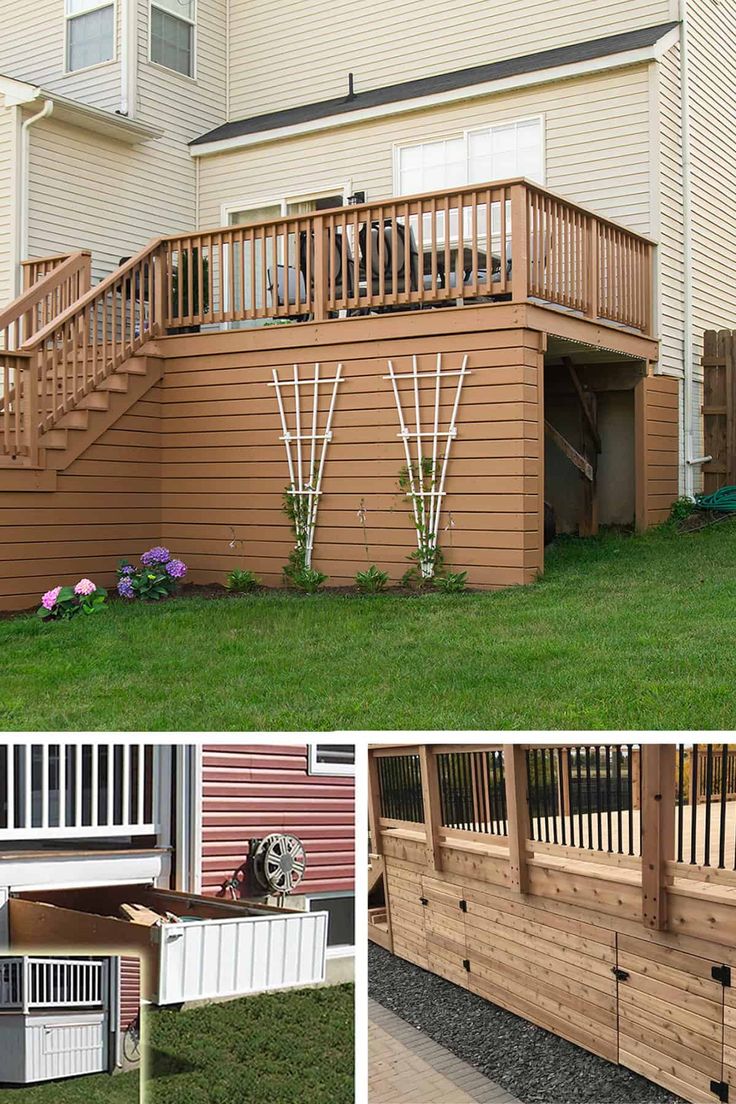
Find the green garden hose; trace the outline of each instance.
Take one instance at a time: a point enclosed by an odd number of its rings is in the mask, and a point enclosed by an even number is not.
[[[736,513],[736,486],[730,485],[720,488],[711,494],[707,495],[701,494],[696,496],[695,504],[697,508],[705,510],[716,510],[722,512],[732,512]]]

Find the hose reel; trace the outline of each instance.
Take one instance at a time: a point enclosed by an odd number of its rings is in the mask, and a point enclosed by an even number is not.
[[[271,895],[282,896],[293,892],[302,881],[306,867],[306,859],[304,846],[298,837],[288,834],[275,833],[258,840],[251,841],[250,854],[254,876],[259,885]]]

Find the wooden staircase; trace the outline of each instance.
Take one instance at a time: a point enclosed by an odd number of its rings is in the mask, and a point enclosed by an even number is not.
[[[0,349],[0,490],[3,485],[3,471],[62,472],[130,408],[161,376],[162,360],[145,354],[145,345],[164,330],[164,275],[166,256],[159,239],[96,286],[72,298],[65,288],[74,262],[62,263],[45,275],[0,315],[0,327],[5,320],[5,350]],[[14,349],[11,328],[15,316],[14,333],[26,338]],[[39,330],[32,322],[40,317],[49,319]]]

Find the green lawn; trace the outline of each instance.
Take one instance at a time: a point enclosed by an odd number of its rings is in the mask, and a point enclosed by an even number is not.
[[[111,1076],[107,1074],[93,1075],[46,1083],[28,1087],[0,1088],[0,1103],[5,1104],[139,1104],[140,1097],[139,1086],[139,1076],[137,1072]]]
[[[352,1104],[354,1097],[354,993],[352,984],[335,987],[271,994],[181,1011],[159,1009],[146,1015],[145,1104],[305,1104]]]
[[[178,599],[157,606],[116,604],[98,617],[44,626],[31,616],[0,622],[0,729],[270,730],[385,729],[734,728],[733,693],[736,680],[736,522],[726,522],[701,532],[679,535],[666,527],[637,538],[611,534],[592,541],[562,540],[549,551],[547,574],[537,585],[487,594],[354,597],[268,593],[232,600]]]

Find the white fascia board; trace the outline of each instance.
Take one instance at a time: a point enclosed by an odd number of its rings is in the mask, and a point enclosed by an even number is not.
[[[53,118],[90,131],[103,134],[115,140],[131,145],[162,137],[164,129],[144,124],[124,116],[74,100],[34,85],[4,76],[0,76],[0,91],[6,107],[30,105],[37,101],[51,100],[54,105]]]
[[[678,32],[675,28],[654,45],[608,56],[485,82],[449,91],[333,115],[329,117],[255,133],[210,142],[190,147],[191,157],[198,158],[276,142],[351,125],[477,99],[541,85],[658,61],[662,56],[678,39]]]
[[[149,883],[168,887],[170,856],[167,851],[158,850],[125,853],[101,852],[91,855],[55,854],[50,852],[42,857],[36,851],[27,858],[18,853],[7,859],[0,859],[0,885],[15,890],[45,890],[61,888],[77,888],[98,885]]]

